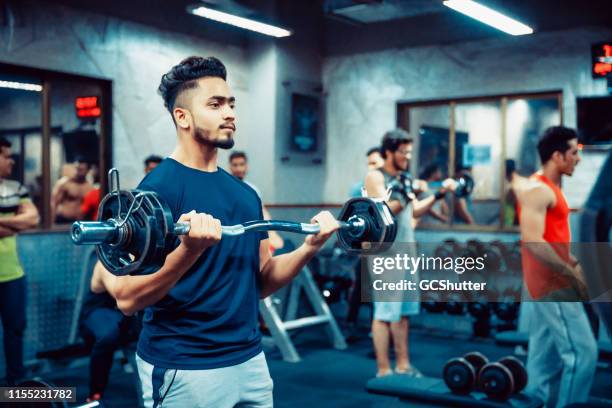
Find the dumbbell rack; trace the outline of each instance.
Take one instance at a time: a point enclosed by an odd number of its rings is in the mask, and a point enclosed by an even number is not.
[[[260,301],[260,313],[270,331],[272,340],[281,353],[284,361],[291,362],[299,362],[301,359],[289,335],[289,331],[313,326],[326,325],[326,332],[334,348],[341,350],[348,348],[345,339],[335,319],[317,286],[308,267],[304,267],[298,276],[290,284],[286,312],[283,320],[277,310],[274,300],[274,294]],[[298,307],[302,293],[304,293],[315,314],[311,316],[297,318]]]

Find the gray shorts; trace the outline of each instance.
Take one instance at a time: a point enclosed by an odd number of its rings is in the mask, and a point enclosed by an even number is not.
[[[273,407],[273,382],[270,376],[264,353],[262,352],[245,362],[234,366],[204,370],[187,370],[167,369],[155,367],[136,356],[144,403],[146,408],[161,408],[165,407],[174,408],[190,407],[197,408],[212,407],[216,408],[245,407],[269,408]]]

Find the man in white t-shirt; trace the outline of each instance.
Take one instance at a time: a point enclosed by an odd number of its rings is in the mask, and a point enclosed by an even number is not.
[[[259,189],[253,184],[245,179],[248,172],[248,161],[246,153],[242,151],[233,151],[229,157],[229,165],[231,174],[251,187],[257,193],[263,204],[263,198]],[[283,239],[274,231],[269,231],[268,233],[272,250],[274,250],[282,248],[284,244]],[[267,220],[271,219],[270,214],[264,205],[262,205],[262,209],[264,217]]]

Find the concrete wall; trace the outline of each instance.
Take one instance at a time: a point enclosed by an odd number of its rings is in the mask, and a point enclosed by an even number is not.
[[[576,125],[575,96],[598,95],[607,94],[605,81],[591,79],[590,47],[592,43],[610,38],[612,30],[600,28],[584,28],[567,31],[542,33],[521,37],[507,37],[443,46],[432,46],[390,50],[325,59],[323,66],[323,82],[327,95],[327,169],[324,195],[328,201],[337,202],[344,200],[348,187],[363,175],[363,154],[371,146],[377,143],[385,132],[396,125],[396,102],[400,100],[424,100],[523,92],[563,90],[563,106],[564,124],[571,126]]]
[[[248,56],[244,48],[206,41],[200,38],[177,34],[138,24],[41,2],[28,1],[21,3],[22,23],[0,30],[0,61],[5,62],[113,80],[113,158],[122,175],[122,185],[128,187],[135,186],[140,180],[142,173],[142,160],[151,153],[166,155],[170,153],[175,143],[175,130],[170,117],[156,91],[162,74],[185,57],[192,55],[216,55],[227,65],[229,82],[237,98],[237,113],[240,118],[240,130],[236,136],[246,141],[252,136],[249,130],[255,118],[248,109],[250,74]]]

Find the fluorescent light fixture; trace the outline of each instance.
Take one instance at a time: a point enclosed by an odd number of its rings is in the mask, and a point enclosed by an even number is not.
[[[518,21],[504,15],[492,9],[471,0],[447,0],[442,2],[444,5],[495,28],[512,35],[519,35],[532,34],[534,29]]]
[[[41,92],[43,88],[42,87],[41,85],[35,84],[17,82],[0,80],[0,88],[8,88],[12,89],[30,91]]]
[[[252,20],[201,6],[188,7],[188,11],[193,14],[202,17],[214,20],[219,22],[236,26],[245,29],[261,33],[267,35],[280,38],[289,36],[293,33],[285,29]]]

